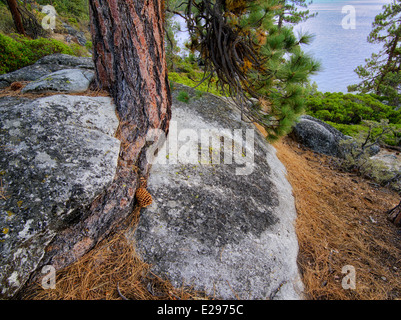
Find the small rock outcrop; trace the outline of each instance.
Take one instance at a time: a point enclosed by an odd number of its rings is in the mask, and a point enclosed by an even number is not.
[[[209,295],[224,299],[301,299],[303,286],[299,276],[297,265],[298,244],[294,226],[296,213],[292,189],[286,178],[286,170],[277,157],[275,149],[258,133],[254,126],[240,122],[240,112],[218,97],[207,94],[197,98],[194,90],[176,85],[178,89],[172,94],[175,98],[180,89],[188,91],[190,99],[188,104],[174,100],[169,136],[164,146],[160,145],[153,163],[148,184],[148,188],[153,197],[153,204],[142,212],[138,227],[127,234],[128,238],[134,240],[137,251],[145,261],[153,265],[152,271],[170,280],[175,287],[187,285],[199,290],[205,290]]]
[[[35,81],[30,82],[27,86],[23,88],[21,92],[24,93],[37,92],[35,93],[55,92],[74,93],[85,92],[89,87],[91,82],[94,78],[95,74],[94,71],[78,69],[64,69],[50,74],[40,78]]]
[[[324,122],[311,116],[303,115],[300,118],[298,123],[294,127],[290,136],[296,141],[316,152],[330,156],[341,158],[345,157],[355,145],[355,140],[351,137],[345,135],[335,128]],[[380,147],[377,145],[373,145],[368,150],[370,156],[374,156],[380,152]],[[350,140],[352,142],[347,145],[341,143],[346,140]]]
[[[94,66],[93,62],[91,58],[86,58],[76,57],[68,55],[62,54],[56,54],[44,57],[39,60],[34,64],[4,75],[0,75],[0,90],[9,86],[14,82],[27,81],[34,81],[40,78],[49,76],[51,73],[62,70],[69,69],[80,69],[85,71],[90,70],[94,71]]]
[[[76,224],[88,215],[88,207],[112,182],[115,175],[120,148],[120,141],[114,137],[119,124],[115,111],[115,107],[110,98],[56,95],[49,97],[33,100],[9,97],[0,99],[0,175],[2,191],[0,199],[1,232],[0,237],[0,298],[10,298],[23,286],[40,263],[54,237],[71,226]]]
[[[340,144],[341,141],[349,138],[333,127],[326,123],[308,115],[300,116],[299,122],[294,127],[291,136],[298,142],[311,149],[316,152],[335,157],[343,157],[344,153],[344,150]]]
[[[70,36],[75,37],[77,41],[81,46],[85,46],[87,42],[87,40],[84,34],[84,32],[79,31],[75,29],[71,26],[63,22],[62,25],[63,27],[67,32]]]

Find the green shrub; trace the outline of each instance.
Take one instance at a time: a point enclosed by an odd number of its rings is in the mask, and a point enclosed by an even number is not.
[[[345,135],[350,136],[355,138],[360,134],[365,134],[369,131],[369,127],[365,124],[352,125],[340,124],[328,121],[324,121],[335,128],[341,132]],[[382,140],[384,144],[395,146],[399,146],[401,142],[401,124],[389,124],[389,132],[384,134]],[[378,134],[379,130],[378,128],[374,128],[372,134]]]
[[[181,101],[182,102],[188,103],[190,98],[189,99],[189,95],[188,92],[187,92],[183,90],[178,93],[177,100]]]
[[[401,111],[396,111],[394,107],[385,104],[378,100],[376,96],[368,94],[359,94],[327,93],[323,94],[319,93],[309,97],[306,102],[306,109],[308,114],[324,121],[329,121],[340,124],[359,124],[364,120],[379,121],[382,119],[388,119],[391,124],[401,123]]]
[[[0,52],[0,74],[7,73],[18,69],[29,64],[29,58],[23,54],[22,49],[22,44],[15,40],[7,36],[0,34],[0,48],[4,48]]]
[[[197,90],[196,91],[196,99],[201,99],[203,96],[203,91]]]
[[[85,55],[85,53],[80,46],[76,45],[69,46],[62,42],[54,39],[40,38],[32,40],[17,34],[12,34],[10,37],[0,33],[0,48],[3,48],[0,52],[0,74],[2,74],[14,71],[26,66],[34,63],[41,58],[48,55],[58,53],[80,56]]]
[[[329,121],[324,121],[335,128],[341,132],[345,135],[354,137],[355,136],[361,132],[363,132],[367,131],[368,128],[362,124],[355,125],[339,124]]]
[[[68,22],[71,24],[77,25],[78,23],[77,19],[73,17],[69,17],[71,18],[68,18]]]
[[[88,51],[89,53],[92,49],[93,51],[93,45],[92,41],[90,41],[88,40],[85,45],[85,47]]]
[[[88,0],[53,0],[51,3],[59,14],[69,15],[75,17],[82,18],[86,18],[89,14],[89,7]],[[48,0],[37,0],[38,3],[42,5],[46,5],[50,4]]]
[[[370,129],[366,126],[365,121],[374,121],[379,122],[382,120],[388,120],[390,131],[383,136],[383,142],[390,145],[399,145],[401,140],[401,110],[395,110],[395,107],[389,106],[381,102],[387,98],[371,94],[361,94],[325,93],[316,93],[307,97],[306,106],[306,113],[321,120],[326,122],[340,131],[344,134],[349,136],[356,137],[361,133],[366,133]],[[373,133],[377,133],[378,128],[375,128]]]
[[[197,73],[196,76],[189,78],[189,76],[187,73],[183,73],[169,72],[169,79],[170,81],[186,85],[190,87],[195,87],[201,80],[203,76],[203,73]],[[220,96],[222,96],[222,93],[213,85],[208,86],[208,84],[206,80],[205,82],[200,85],[197,89],[198,91],[207,92]]]
[[[353,155],[348,154],[345,158],[340,160],[336,159],[339,163],[340,167],[348,171],[356,172],[356,173],[377,183],[384,186],[387,186],[399,192],[401,186],[398,179],[400,173],[391,171],[381,160],[373,159],[365,154],[361,157],[357,159],[352,156]]]

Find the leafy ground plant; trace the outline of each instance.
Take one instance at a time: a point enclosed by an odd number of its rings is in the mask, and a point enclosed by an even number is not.
[[[0,33],[0,46],[2,49],[0,52],[0,74],[2,74],[14,71],[26,66],[34,63],[41,58],[48,55],[56,53],[61,53],[78,56],[82,55],[82,51],[77,43],[70,46],[60,41],[54,39],[40,38],[34,40],[15,34],[8,36]]]

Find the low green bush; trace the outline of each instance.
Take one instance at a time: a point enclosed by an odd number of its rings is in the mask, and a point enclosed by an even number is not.
[[[183,90],[178,93],[177,100],[178,100],[182,102],[188,103],[190,99],[188,92],[187,92]]]
[[[368,128],[362,124],[355,125],[339,124],[329,121],[324,121],[335,128],[341,132],[345,135],[350,136],[354,136],[361,132],[363,132],[367,131]]]
[[[395,107],[387,105],[378,100],[376,96],[368,94],[345,94],[341,93],[321,93],[308,97],[306,103],[306,109],[308,114],[324,121],[330,121],[339,124],[359,124],[364,120],[379,121],[382,119],[388,119],[390,123],[396,124],[401,122],[401,112],[395,110]]]
[[[0,33],[0,53],[0,74],[2,74],[14,71],[26,66],[34,63],[41,58],[48,55],[58,53],[80,56],[87,54],[79,45],[74,44],[70,46],[60,41],[54,39],[40,38],[32,40],[17,34],[13,34],[9,36]]]
[[[89,14],[89,7],[88,0],[54,0],[50,2],[55,8],[59,14],[71,16],[71,14],[73,19],[77,20],[77,18],[87,18]],[[41,5],[48,5],[50,1],[46,0],[36,0]],[[74,21],[69,21],[72,22]]]
[[[169,72],[169,79],[170,81],[186,85],[190,87],[195,87],[201,80],[203,76],[203,73],[199,73],[195,76],[191,76],[187,73],[183,73]],[[220,96],[222,96],[222,95],[221,91],[217,89],[215,85],[212,85],[208,86],[208,82],[206,81],[200,85],[197,89],[198,91],[207,92]]]
[[[339,124],[328,121],[324,121],[335,128],[341,132],[345,135],[350,136],[355,138],[361,133],[368,133],[369,127],[364,124],[353,125]],[[389,124],[389,128],[391,129],[389,133],[384,134],[383,138],[383,142],[388,145],[399,146],[401,141],[401,124]],[[376,134],[378,131],[378,129],[373,129],[373,133]]]
[[[390,145],[399,145],[401,140],[401,110],[396,110],[395,107],[384,104],[382,101],[386,101],[386,97],[380,97],[373,94],[361,94],[323,93],[317,92],[308,97],[306,101],[306,113],[321,120],[326,122],[340,131],[344,134],[355,138],[361,133],[367,133],[369,128],[364,121],[372,121],[379,122],[383,120],[388,120],[390,131],[383,136],[383,142]]]

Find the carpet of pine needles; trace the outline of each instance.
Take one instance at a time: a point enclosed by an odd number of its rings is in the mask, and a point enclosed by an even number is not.
[[[144,263],[135,250],[135,245],[128,238],[124,230],[115,233],[100,243],[80,260],[63,270],[57,272],[55,289],[44,290],[41,285],[41,280],[27,288],[23,294],[21,299],[30,300],[198,300],[209,299],[204,293],[194,290],[190,287],[175,288],[166,280],[151,272],[151,265]],[[129,218],[128,229],[136,226],[141,213],[137,208]]]
[[[365,300],[401,299],[401,229],[396,227],[387,220],[387,211],[396,206],[400,199],[397,193],[377,185],[356,175],[339,171],[328,157],[316,154],[300,146],[287,137],[275,145],[278,157],[287,168],[289,180],[293,187],[298,215],[296,229],[300,247],[298,262],[303,278],[308,299]],[[342,288],[342,280],[345,276],[341,270],[346,265],[354,267],[356,272],[355,290]]]

